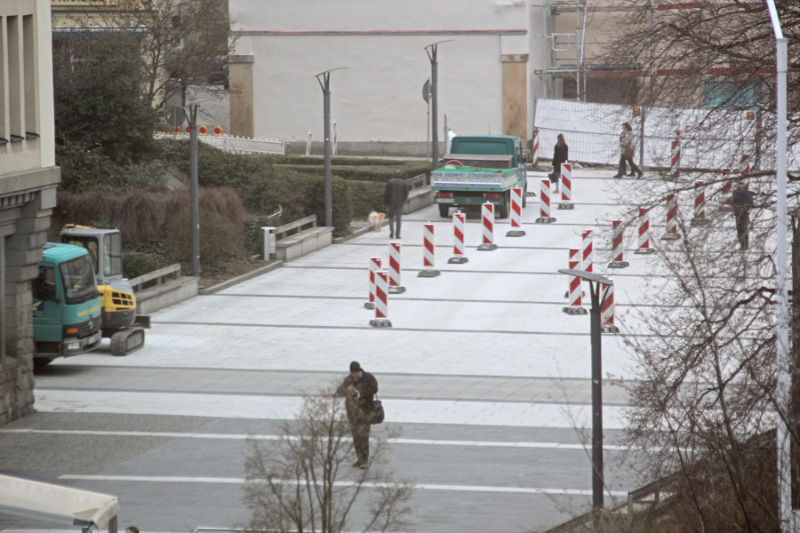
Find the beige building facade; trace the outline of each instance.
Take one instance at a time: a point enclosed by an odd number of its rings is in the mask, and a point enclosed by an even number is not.
[[[60,170],[55,164],[54,112],[53,108],[50,0],[3,0],[0,4],[0,288],[0,309],[3,327],[0,331],[0,423],[5,423],[33,412],[33,348],[31,280],[36,278],[52,210],[56,202],[56,189],[60,179]]]
[[[229,0],[231,31],[236,51],[230,62],[231,133],[280,140],[299,151],[310,137],[317,152],[321,151],[323,128],[322,92],[314,75],[327,70],[341,68],[331,75],[331,119],[336,122],[338,153],[370,153],[370,145],[378,152],[422,155],[429,147],[431,110],[422,97],[422,86],[431,75],[432,66],[424,47],[438,42],[438,124],[442,130],[445,123],[456,133],[499,133],[531,137],[535,98],[560,98],[630,104],[635,98],[639,76],[626,72],[623,59],[615,64],[610,72],[598,65],[623,10],[610,1],[565,0],[530,3],[514,0],[410,0],[403,2],[348,0],[337,2],[263,0],[257,3],[246,0]]]

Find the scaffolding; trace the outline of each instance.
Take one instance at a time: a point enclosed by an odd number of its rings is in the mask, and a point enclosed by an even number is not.
[[[546,0],[543,4],[531,6],[542,8],[543,13],[544,35],[548,48],[548,52],[544,67],[534,71],[544,85],[547,97],[553,97],[555,91],[552,82],[556,79],[570,78],[575,81],[577,101],[586,101],[586,66],[585,62],[586,44],[586,34],[587,0]]]

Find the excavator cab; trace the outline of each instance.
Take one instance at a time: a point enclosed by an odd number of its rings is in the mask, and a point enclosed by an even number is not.
[[[150,327],[150,317],[136,314],[136,299],[131,285],[122,273],[122,250],[121,235],[118,229],[101,229],[69,224],[62,229],[61,242],[81,246],[88,250],[92,259],[98,286],[101,296],[103,337],[111,337],[111,347],[113,355],[126,355],[140,348],[144,343],[144,328]]]

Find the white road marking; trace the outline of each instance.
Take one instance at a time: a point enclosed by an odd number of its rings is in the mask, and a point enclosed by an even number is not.
[[[31,434],[54,435],[76,435],[106,437],[159,438],[213,439],[218,440],[246,440],[279,441],[283,439],[283,435],[253,434],[231,434],[182,432],[113,431],[81,430],[6,429],[0,429],[0,434]],[[573,443],[545,442],[513,441],[486,441],[417,439],[393,438],[386,441],[392,444],[403,445],[488,447],[536,449],[576,450],[589,451],[592,446]],[[626,451],[630,448],[625,446],[604,444],[604,449],[611,451]]]
[[[470,485],[428,484],[413,484],[414,488],[418,490],[478,492],[529,494],[542,494],[558,496],[592,496],[592,490],[525,487],[505,487]],[[168,476],[135,476],[113,475],[72,475],[68,474],[58,477],[62,480],[85,481],[106,481],[156,483],[184,483],[245,484],[245,478],[209,477]],[[606,494],[615,497],[627,497],[628,492],[620,491],[607,491]],[[342,487],[355,486],[355,482],[339,481],[335,484]],[[365,482],[363,486],[372,488],[379,485]]]

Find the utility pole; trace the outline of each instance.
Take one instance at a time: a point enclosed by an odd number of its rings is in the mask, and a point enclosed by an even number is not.
[[[324,187],[325,205],[325,225],[329,227],[333,227],[332,204],[332,175],[330,121],[331,114],[330,109],[330,75],[332,71],[346,68],[348,67],[339,67],[339,68],[328,70],[316,75],[318,81],[323,92],[324,122],[324,171],[325,183]]]

